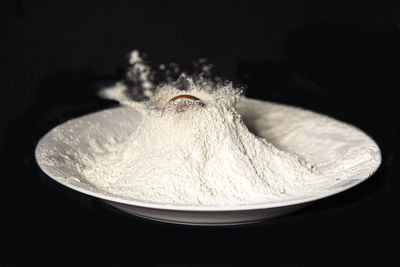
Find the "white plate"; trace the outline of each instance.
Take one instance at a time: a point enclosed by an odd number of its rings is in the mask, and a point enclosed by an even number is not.
[[[248,128],[257,135],[265,138],[281,149],[292,151],[314,163],[324,175],[328,175],[336,181],[324,190],[311,195],[279,201],[248,205],[220,206],[194,206],[151,203],[112,194],[96,187],[86,182],[73,162],[74,153],[78,150],[85,152],[89,155],[94,152],[89,140],[94,137],[99,143],[106,142],[108,136],[117,134],[125,137],[118,141],[120,142],[135,130],[140,119],[140,113],[128,107],[119,107],[105,110],[74,119],[60,125],[53,129],[40,140],[35,151],[36,160],[41,169],[50,177],[62,184],[77,191],[102,199],[111,205],[127,213],[154,220],[182,224],[205,225],[226,225],[250,223],[287,214],[310,204],[314,201],[341,192],[354,186],[365,180],[373,174],[379,166],[381,161],[381,156],[379,148],[371,138],[355,127],[320,114],[317,121],[313,120],[312,125],[307,121],[310,111],[295,107],[241,97],[239,104],[239,112]],[[333,123],[337,126],[334,131],[324,126],[328,123]],[[289,128],[296,131],[288,131]]]

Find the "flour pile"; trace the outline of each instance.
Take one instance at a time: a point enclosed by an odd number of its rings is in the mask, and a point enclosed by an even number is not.
[[[183,74],[178,81],[160,85],[154,90],[144,90],[148,99],[140,102],[131,100],[127,95],[128,87],[121,82],[103,91],[103,96],[120,101],[123,104],[136,109],[142,114],[142,121],[126,142],[117,145],[113,150],[94,157],[91,164],[82,171],[86,180],[97,187],[112,193],[143,201],[158,203],[200,205],[223,205],[259,203],[274,200],[279,200],[301,195],[311,192],[318,172],[313,166],[294,154],[280,150],[266,140],[251,133],[243,122],[236,108],[241,91],[232,87],[230,83],[216,83],[206,79],[190,77]],[[171,108],[171,98],[187,94],[198,101],[182,97],[184,108],[180,110]]]

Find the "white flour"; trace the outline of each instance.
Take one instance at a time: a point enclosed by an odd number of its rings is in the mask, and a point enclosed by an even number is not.
[[[131,56],[131,65],[125,81],[103,91],[103,96],[117,100],[127,106],[102,111],[68,121],[52,130],[41,139],[36,148],[35,155],[39,166],[54,179],[75,189],[95,196],[173,205],[226,206],[279,203],[283,200],[301,200],[329,195],[347,189],[366,179],[376,170],[382,160],[379,148],[372,139],[355,127],[314,112],[279,104],[240,97],[238,104],[239,91],[232,88],[231,84],[213,83],[205,79],[184,76],[175,83],[171,77],[154,92],[153,73],[136,51]],[[175,74],[179,71],[176,64],[160,65],[163,71]],[[199,61],[199,66],[203,68],[207,62]],[[175,98],[182,94],[191,96]],[[131,99],[146,101],[138,102]],[[145,95],[135,95],[141,92]]]
[[[159,203],[206,205],[243,204],[256,203],[287,198],[307,194],[318,189],[320,184],[316,182],[318,178],[318,172],[313,165],[296,155],[279,149],[264,139],[256,136],[249,131],[236,109],[240,91],[234,89],[230,84],[220,85],[201,79],[195,80],[189,77],[184,76],[180,79],[186,83],[186,89],[183,91],[176,88],[176,83],[163,84],[154,92],[146,89],[146,95],[150,97],[149,101],[139,102],[132,101],[125,94],[126,86],[120,83],[104,91],[103,95],[137,109],[143,116],[139,125],[126,142],[120,143],[109,149],[103,149],[90,159],[83,171],[84,178],[93,185],[116,195],[122,195],[140,200]],[[168,104],[169,100],[179,95],[190,95],[201,100],[202,105],[194,104],[192,100],[187,100],[189,105],[180,113]],[[132,53],[131,64],[143,63],[136,53]],[[98,149],[95,141],[91,143],[92,149]],[[153,87],[145,81],[145,89]]]

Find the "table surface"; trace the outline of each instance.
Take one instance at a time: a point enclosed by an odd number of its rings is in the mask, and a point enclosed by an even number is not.
[[[370,6],[363,4],[346,5],[337,1],[323,6],[308,0],[301,5],[278,1],[251,5],[221,4],[183,5],[114,1],[110,4],[105,1],[42,3],[10,1],[2,11],[2,36],[0,60],[2,89],[0,93],[2,185],[2,241],[6,246],[0,252],[0,266],[18,266],[35,263],[43,265],[94,265],[209,266],[252,265],[295,266],[299,265],[360,266],[372,265],[395,266],[399,264],[395,241],[400,237],[398,212],[399,194],[398,142],[399,122],[396,112],[398,108],[396,93],[399,89],[400,35],[400,9],[390,5]],[[207,57],[215,66],[216,74],[233,80],[235,85],[245,85],[245,96],[305,107],[355,125],[370,135],[381,147],[383,159],[380,169],[367,181],[345,192],[322,200],[296,213],[253,225],[230,227],[203,227],[183,226],[154,222],[123,214],[97,199],[68,189],[48,178],[37,166],[34,159],[34,148],[40,137],[53,127],[69,119],[91,112],[113,106],[115,102],[98,99],[97,90],[123,77],[127,52],[136,48],[146,52],[152,65],[174,61],[189,69],[193,59]]]

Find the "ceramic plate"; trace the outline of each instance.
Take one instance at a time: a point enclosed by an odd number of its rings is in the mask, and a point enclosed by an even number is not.
[[[152,203],[112,194],[89,184],[82,175],[74,162],[79,161],[74,156],[78,150],[89,156],[96,153],[95,149],[96,145],[90,143],[96,140],[97,144],[106,144],[110,140],[109,136],[122,136],[114,142],[123,142],[137,127],[141,115],[136,111],[128,107],[120,107],[108,109],[80,117],[66,122],[53,129],[40,140],[36,148],[35,154],[38,165],[51,178],[67,187],[103,200],[109,204],[127,213],[154,220],[182,224],[205,225],[227,225],[251,223],[286,214],[306,206],[317,200],[341,192],[354,186],[365,180],[373,174],[379,166],[381,161],[381,156],[379,148],[371,138],[355,127],[320,114],[316,114],[317,120],[309,120],[310,111],[296,107],[242,97],[239,102],[238,110],[242,117],[244,122],[253,133],[266,139],[281,149],[291,151],[310,161],[321,171],[321,175],[328,177],[332,182],[327,188],[309,195],[285,200],[246,205],[218,206],[195,206]],[[335,124],[334,130],[326,126],[327,122]],[[288,132],[288,128],[296,130]]]

